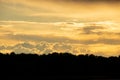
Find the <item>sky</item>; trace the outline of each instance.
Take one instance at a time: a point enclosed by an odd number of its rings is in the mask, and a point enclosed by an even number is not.
[[[68,52],[72,53],[76,55],[83,54],[92,54],[106,56],[115,56],[120,55],[120,1],[118,0],[0,0],[0,52],[6,53],[13,52],[13,51],[17,53],[29,53],[46,54],[54,52]]]

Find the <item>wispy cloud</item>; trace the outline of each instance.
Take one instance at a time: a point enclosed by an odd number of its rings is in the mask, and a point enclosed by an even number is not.
[[[118,44],[119,46],[119,33],[120,35],[119,23],[107,22],[97,22],[85,23],[65,22],[46,23],[33,22],[19,21],[18,21],[0,21],[1,26],[5,28],[0,30],[6,32],[3,30],[7,29],[8,29],[7,31],[13,30],[12,31],[12,33],[8,33],[5,35],[10,39],[16,39],[24,41],[24,40],[39,41],[56,42],[65,42],[70,43],[87,44],[94,44],[98,43],[111,44]],[[110,37],[108,35],[114,35]]]
[[[63,21],[67,21],[67,19],[71,19],[72,20],[76,18],[80,21],[88,21],[105,20],[119,20],[118,18],[120,11],[119,13],[120,5],[119,7],[120,2],[117,0],[113,1],[113,0],[108,1],[106,0],[91,0],[93,1],[84,0],[86,1],[82,0],[16,0],[1,0],[1,3],[0,3],[2,7],[1,6],[2,13],[2,17],[0,17],[0,19],[5,20],[21,20],[32,21],[36,21],[41,22],[39,21],[49,22],[54,21],[52,22]],[[82,3],[83,1],[84,3],[84,4]],[[117,4],[117,8],[116,6]],[[88,18],[90,19],[87,19]]]

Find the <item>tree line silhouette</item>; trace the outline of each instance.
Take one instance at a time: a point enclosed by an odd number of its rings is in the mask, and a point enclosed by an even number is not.
[[[76,56],[69,53],[59,53],[55,52],[51,54],[46,55],[46,54],[41,55],[33,54],[24,54],[26,53],[17,54],[13,52],[9,53],[11,54],[6,54],[0,53],[0,73],[6,75],[55,75],[53,76],[62,75],[71,75],[90,76],[94,75],[95,76],[99,75],[108,76],[116,76],[120,75],[120,56],[116,57],[112,56],[110,57],[96,56],[92,54],[80,55]]]

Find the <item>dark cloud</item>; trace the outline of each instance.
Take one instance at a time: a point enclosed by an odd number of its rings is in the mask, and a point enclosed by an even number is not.
[[[89,35],[90,34],[91,35],[96,34],[100,36],[105,35],[115,35],[120,36],[120,32],[114,32],[116,31],[111,32],[113,31],[109,32],[108,28],[109,30],[109,26],[105,26],[95,25],[96,24],[92,25],[94,24],[82,27],[79,28],[74,30],[75,31],[79,32],[78,33],[78,35],[85,34],[85,35]]]
[[[101,31],[107,28],[102,26],[96,25],[92,25],[94,24],[91,25],[78,28],[80,29],[76,29],[74,30],[81,33],[78,34],[99,34],[97,35],[102,34],[107,33],[105,32]]]
[[[83,33],[88,34],[90,34],[97,33],[93,31],[96,30],[100,30],[105,28],[101,26],[87,26],[82,28],[83,32]]]

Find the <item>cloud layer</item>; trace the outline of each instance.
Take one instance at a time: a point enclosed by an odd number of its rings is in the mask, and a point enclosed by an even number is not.
[[[20,21],[0,21],[0,38],[1,36],[0,43],[1,43],[0,50],[2,52],[8,52],[15,51],[16,53],[20,53],[24,52],[29,53],[39,53],[39,54],[55,52],[68,52],[76,54],[76,55],[81,54],[92,53],[98,55],[103,55],[107,56],[112,55],[118,55],[118,54],[120,47],[120,37],[120,32],[119,23],[117,22],[106,21],[100,22],[86,22],[82,23],[72,22],[63,22],[45,23],[34,22]]]
[[[120,12],[120,1],[118,0],[0,0],[0,51],[3,52],[9,52],[14,51],[18,53],[25,52],[29,53],[29,52],[42,54],[56,51],[57,52],[70,52],[76,54],[80,54],[91,53],[101,55],[117,55],[119,54],[120,46],[120,18],[119,20]]]

